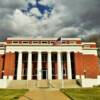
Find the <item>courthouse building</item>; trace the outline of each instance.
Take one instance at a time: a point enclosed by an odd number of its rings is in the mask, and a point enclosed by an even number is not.
[[[1,79],[20,80],[53,80],[58,79],[56,80],[67,79],[73,79],[92,78],[96,78],[100,75],[99,62],[98,63],[97,49],[96,44],[93,42],[82,42],[80,38],[63,38],[60,40],[59,40],[56,38],[20,38],[8,37],[4,42],[0,42],[0,77]]]

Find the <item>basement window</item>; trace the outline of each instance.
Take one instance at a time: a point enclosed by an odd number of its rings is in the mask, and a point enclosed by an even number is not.
[[[43,44],[47,44],[49,42],[46,41],[42,41]]]

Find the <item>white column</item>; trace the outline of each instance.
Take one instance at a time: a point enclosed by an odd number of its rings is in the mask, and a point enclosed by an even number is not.
[[[21,80],[21,76],[22,68],[22,52],[19,52],[18,56],[18,60],[17,73],[17,80]]]
[[[72,75],[71,66],[71,61],[70,52],[67,52],[67,71],[68,79],[72,79]]]
[[[58,69],[57,67],[58,71],[58,78],[59,80],[62,79],[62,68],[61,64],[62,66],[61,61],[61,54],[62,53],[58,52],[57,59],[57,65]]]
[[[42,71],[42,60],[41,62],[42,59],[41,52],[38,52],[38,58],[37,71],[37,79],[40,80],[41,80],[42,76],[42,73],[41,75]]]
[[[30,52],[28,52],[28,67],[27,76],[27,80],[31,80],[32,78],[32,53]]]
[[[48,79],[51,80],[52,80],[52,67],[51,56],[51,52],[48,52]]]

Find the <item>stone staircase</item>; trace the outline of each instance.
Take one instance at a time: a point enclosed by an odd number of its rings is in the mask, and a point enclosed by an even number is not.
[[[64,81],[60,80],[52,80],[50,84],[51,84],[51,87],[56,88],[79,88],[81,86],[79,85],[78,85],[76,80],[62,80]]]
[[[37,88],[49,88],[49,81],[47,80],[38,80],[37,83]]]
[[[21,88],[26,89],[29,88],[27,89],[32,88],[36,88],[37,86],[37,81],[35,80],[12,80],[8,86],[7,88],[16,89],[23,89]]]
[[[65,80],[64,83],[64,87],[67,88],[80,88],[81,87],[77,82],[76,80]]]
[[[66,88],[77,88],[81,87],[78,85],[76,80],[62,80],[64,81],[60,80],[12,80],[8,86],[7,88],[14,89],[21,89],[21,88],[25,89],[29,88],[27,89],[32,89],[47,88],[55,89]]]

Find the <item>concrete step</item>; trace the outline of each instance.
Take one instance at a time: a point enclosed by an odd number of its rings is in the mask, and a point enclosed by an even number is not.
[[[37,81],[35,80],[12,80],[10,84],[9,83],[8,88],[13,88],[18,89],[23,88],[27,89],[25,88],[36,88],[37,86]]]
[[[37,83],[37,87],[40,88],[49,88],[49,85],[48,80],[38,80]]]
[[[14,89],[12,88],[17,89],[24,88],[24,89],[28,88],[29,89],[35,89],[39,88],[44,89],[52,88],[53,89],[68,88],[77,88],[81,87],[77,84],[76,80],[62,80],[64,81],[60,80],[12,80],[8,86],[7,88],[11,88]]]
[[[51,87],[56,88],[79,88],[81,86],[78,85],[76,80],[52,80],[50,83]]]

